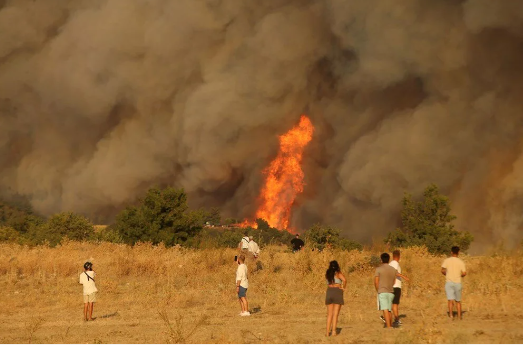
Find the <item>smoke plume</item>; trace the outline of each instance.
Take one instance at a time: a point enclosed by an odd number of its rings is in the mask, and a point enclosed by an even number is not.
[[[316,221],[337,226],[351,238],[367,242],[397,227],[400,201],[405,190],[417,195],[432,181],[451,197],[457,228],[474,233],[478,248],[500,240],[510,244],[522,241],[522,2],[518,0],[419,1],[361,0],[271,0],[259,1],[221,0],[197,1],[94,0],[64,1],[0,0],[0,186],[3,199],[21,195],[29,199],[35,210],[46,215],[69,209],[89,216],[96,222],[108,222],[125,205],[133,202],[152,185],[184,187],[193,206],[220,206],[225,216],[251,217],[254,213],[263,177],[260,172],[277,153],[279,136],[293,126],[305,111],[315,126],[315,136],[304,154],[305,190],[295,205],[291,226],[304,229]]]

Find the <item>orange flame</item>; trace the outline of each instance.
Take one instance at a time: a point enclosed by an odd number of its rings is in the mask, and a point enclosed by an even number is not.
[[[260,198],[262,202],[256,213],[256,218],[261,218],[267,221],[271,227],[279,229],[287,229],[291,212],[291,208],[297,195],[303,191],[304,181],[303,183],[304,174],[301,168],[302,157],[305,146],[311,141],[314,128],[311,122],[307,116],[302,115],[299,124],[284,134],[279,137],[280,144],[280,148],[277,156],[263,172],[266,177],[264,186],[261,191]]]

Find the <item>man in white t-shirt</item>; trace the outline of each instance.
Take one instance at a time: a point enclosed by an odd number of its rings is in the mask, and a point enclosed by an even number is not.
[[[238,247],[240,251],[247,252],[249,247],[249,237],[247,232],[245,232],[244,235],[239,243]]]
[[[453,321],[453,301],[457,306],[458,319],[462,319],[461,306],[462,278],[466,276],[466,268],[464,262],[458,258],[459,252],[459,247],[455,246],[451,248],[452,256],[444,260],[441,266],[441,273],[446,276],[445,290],[447,295],[449,316]]]
[[[236,292],[237,292],[241,308],[240,316],[249,316],[250,314],[248,307],[248,301],[246,296],[247,290],[249,286],[247,273],[248,273],[247,267],[245,263],[245,255],[241,253],[238,257],[237,262],[238,265],[236,273]]]
[[[93,264],[87,261],[84,265],[84,272],[81,273],[79,279],[79,283],[83,285],[84,314],[84,321],[93,321],[92,314],[93,312],[94,302],[96,302],[96,297],[97,289],[95,283],[95,279],[96,275],[93,269]],[[87,317],[89,313],[89,318]]]
[[[253,240],[253,236],[249,236],[248,251],[252,254],[255,259],[259,257],[260,251],[258,244]]]
[[[393,260],[388,264],[397,270],[397,274],[393,288],[394,292],[394,298],[392,304],[392,310],[394,318],[394,322],[393,324],[397,326],[402,325],[399,316],[399,311],[398,309],[401,295],[402,279],[409,281],[406,276],[402,275],[402,271],[399,264],[400,258],[400,250],[393,250]]]

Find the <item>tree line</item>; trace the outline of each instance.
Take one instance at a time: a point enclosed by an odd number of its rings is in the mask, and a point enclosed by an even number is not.
[[[178,245],[197,248],[226,247],[236,247],[243,234],[247,232],[262,246],[270,244],[282,244],[289,245],[293,235],[288,232],[273,228],[263,219],[256,219],[257,227],[244,228],[234,227],[237,220],[233,218],[222,219],[218,208],[191,210],[188,206],[185,190],[168,187],[163,189],[153,187],[134,205],[129,205],[117,215],[113,224],[106,227],[95,227],[87,217],[71,212],[64,212],[53,215],[47,219],[34,213],[28,205],[14,205],[0,201],[0,241],[16,242],[23,245],[37,245],[44,244],[55,246],[65,239],[81,241],[101,241],[133,245],[139,242],[148,242],[170,246]],[[456,230],[452,224],[456,217],[451,214],[451,206],[448,198],[440,194],[437,186],[433,184],[426,188],[421,198],[417,200],[407,193],[402,199],[401,226],[388,234],[384,241],[392,247],[426,246],[429,252],[436,254],[447,253],[454,244],[467,251],[473,239],[471,233]],[[342,236],[340,229],[327,225],[315,224],[302,235],[308,247],[314,250],[323,250],[327,248],[346,250],[362,250],[362,244]],[[219,225],[228,225],[233,227],[222,227]]]

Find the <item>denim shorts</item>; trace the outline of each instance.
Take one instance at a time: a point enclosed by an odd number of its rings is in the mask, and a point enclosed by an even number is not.
[[[447,298],[447,300],[456,300],[454,301],[460,302],[461,300],[462,284],[458,283],[451,282],[447,281],[445,285],[445,289]]]
[[[239,286],[239,290],[238,295],[239,298],[246,297],[247,290],[248,289],[241,286]]]

